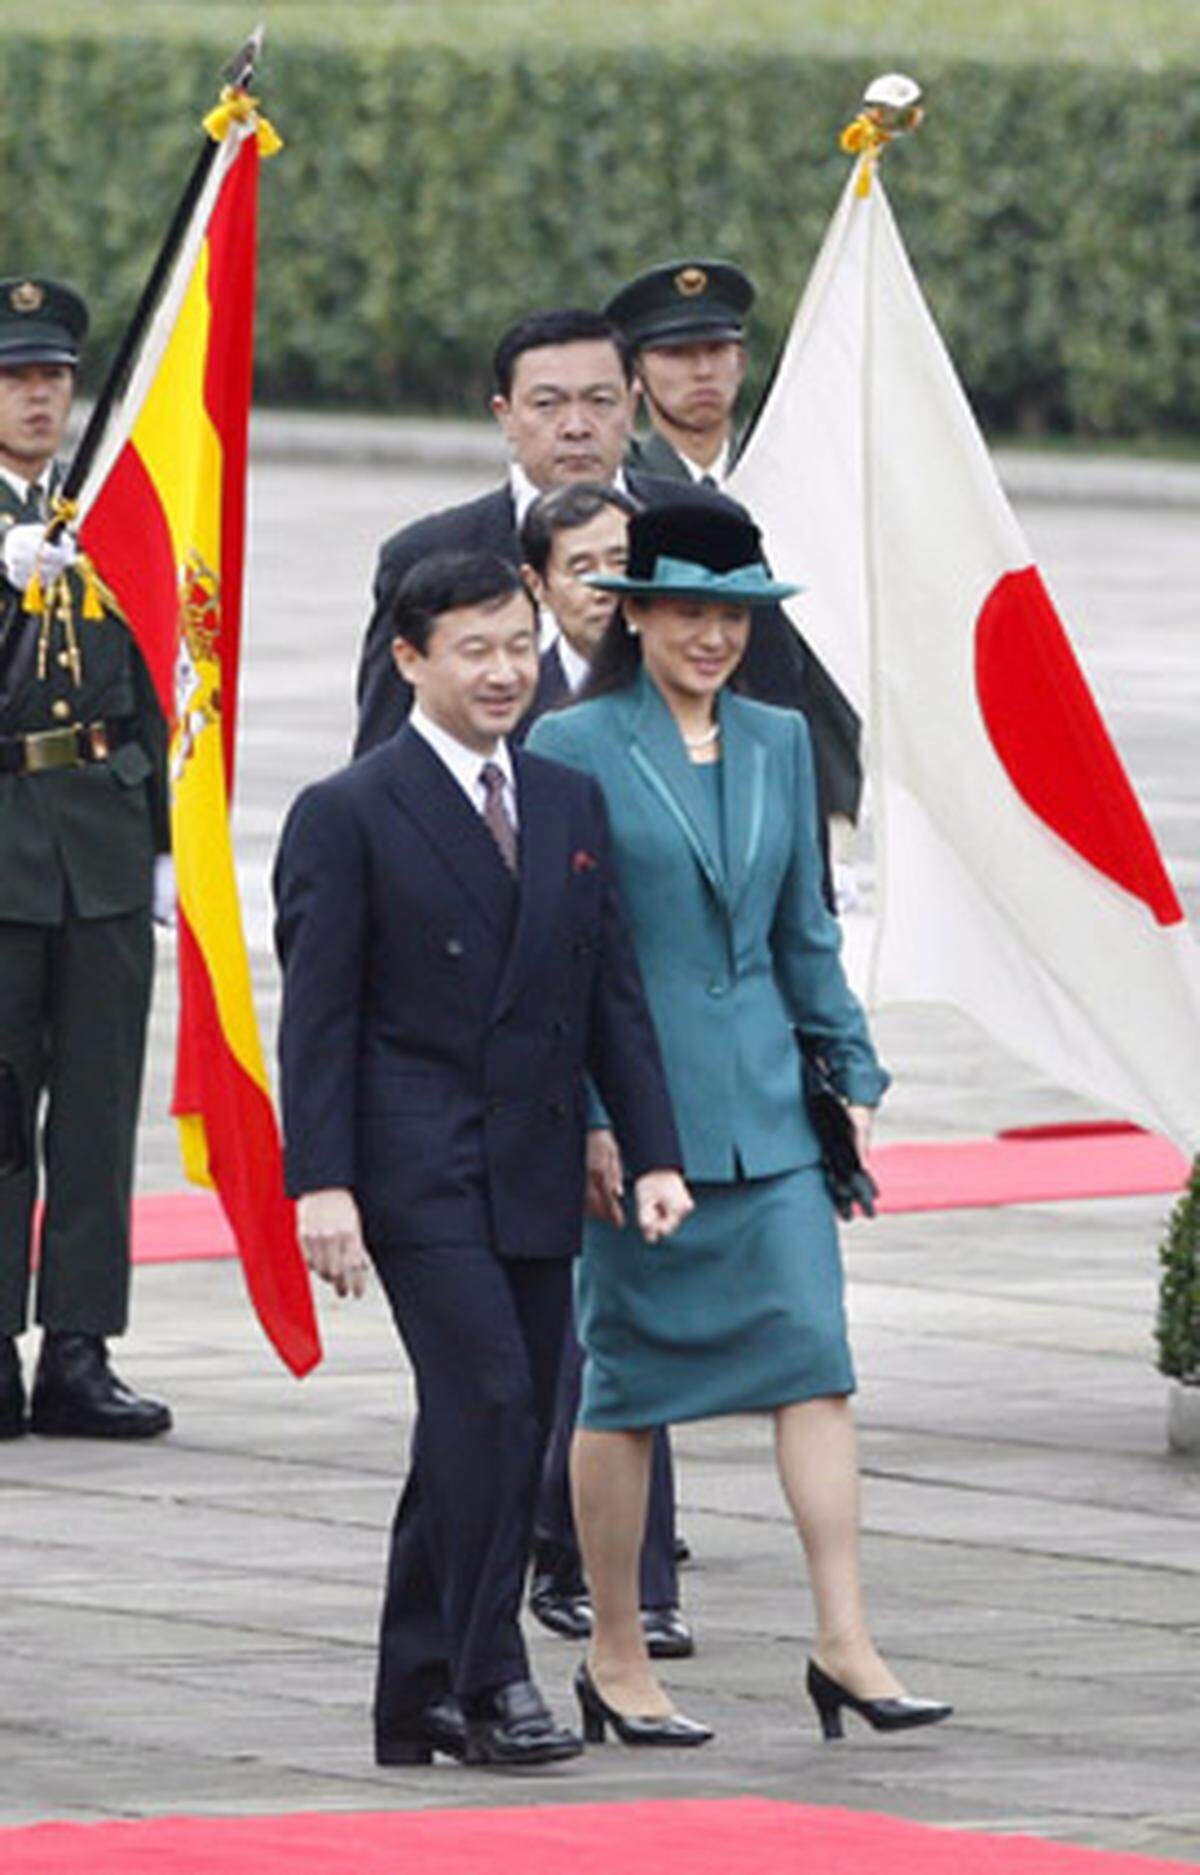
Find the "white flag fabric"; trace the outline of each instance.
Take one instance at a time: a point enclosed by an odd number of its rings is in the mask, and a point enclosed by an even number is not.
[[[956,1005],[1012,1051],[1110,1111],[1166,1134],[1191,1154],[1200,1149],[1200,958],[1158,850],[1010,506],[907,257],[878,176],[859,194],[860,159],[831,223],[759,420],[728,488],[759,520],[775,574],[807,588],[788,608],[868,725],[877,852],[877,920],[869,992],[871,1003],[930,1000]]]

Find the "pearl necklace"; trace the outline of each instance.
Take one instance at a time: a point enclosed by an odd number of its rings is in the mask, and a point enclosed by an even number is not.
[[[684,734],[682,738],[687,748],[695,750],[706,748],[716,741],[720,733],[720,724],[714,723],[710,729],[700,736],[696,737],[691,737]]]

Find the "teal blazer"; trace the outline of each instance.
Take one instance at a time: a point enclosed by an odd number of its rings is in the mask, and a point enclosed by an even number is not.
[[[530,734],[528,748],[589,773],[600,783],[609,810],[619,880],[666,1066],[689,1179],[716,1182],[767,1176],[818,1163],[821,1154],[803,1102],[797,1030],[824,1056],[839,1091],[850,1101],[874,1106],[889,1083],[840,964],[840,930],[821,897],[814,780],[808,730],[803,716],[723,692],[718,701],[722,755],[723,853],[712,846],[701,786],[674,719],[654,682],[643,671],[631,687],[540,718]]]

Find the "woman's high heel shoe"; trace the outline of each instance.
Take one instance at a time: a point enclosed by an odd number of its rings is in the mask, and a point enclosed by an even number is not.
[[[938,1723],[951,1715],[953,1708],[948,1703],[905,1696],[871,1699],[857,1696],[821,1668],[811,1657],[807,1666],[807,1690],[816,1708],[825,1740],[835,1740],[844,1737],[842,1717],[843,1707],[863,1717],[875,1730],[886,1732],[904,1730]]]
[[[585,1742],[589,1744],[602,1743],[609,1725],[622,1743],[633,1746],[684,1747],[700,1745],[714,1737],[711,1729],[680,1714],[665,1716],[632,1716],[621,1713],[607,1703],[594,1683],[585,1661],[577,1669],[574,1679],[574,1689],[579,1705]]]

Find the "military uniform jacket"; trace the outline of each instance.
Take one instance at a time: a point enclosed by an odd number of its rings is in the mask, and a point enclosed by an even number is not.
[[[24,611],[22,597],[0,572],[0,740],[99,720],[119,728],[120,740],[106,760],[26,774],[0,771],[0,920],[39,924],[59,924],[69,911],[86,919],[115,916],[150,905],[154,854],[169,847],[166,765],[167,729],[147,668],[129,628],[116,612],[108,609],[100,621],[82,618],[82,580],[69,573],[81,667],[78,685],[70,666],[68,636],[56,617],[45,634],[44,674],[39,673],[39,645],[45,621]],[[43,519],[34,504],[24,504],[5,477],[0,479],[0,541],[11,524]]]

